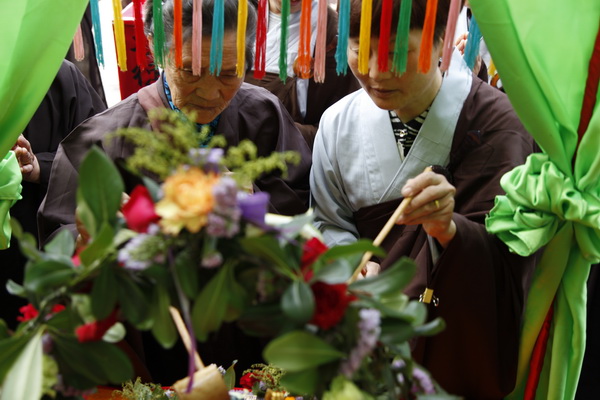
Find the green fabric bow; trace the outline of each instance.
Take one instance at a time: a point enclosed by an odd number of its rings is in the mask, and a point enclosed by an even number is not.
[[[9,247],[10,243],[11,231],[9,210],[15,202],[21,199],[21,174],[19,165],[14,153],[15,152],[9,151],[0,163],[0,245],[0,249],[5,249]]]
[[[578,147],[578,130],[590,58],[600,23],[600,2],[585,0],[501,0],[495,1],[471,0],[471,5],[509,98],[524,125],[545,152],[530,156],[526,164],[506,174],[501,182],[507,196],[500,196],[485,223],[488,231],[497,235],[517,254],[528,255],[543,247],[543,255],[536,269],[527,300],[521,343],[517,387],[509,398],[522,399],[528,374],[531,353],[548,310],[554,299],[554,315],[545,359],[535,399],[572,399],[575,395],[585,347],[586,285],[591,263],[600,260],[600,151],[600,102],[596,103],[590,123]]]

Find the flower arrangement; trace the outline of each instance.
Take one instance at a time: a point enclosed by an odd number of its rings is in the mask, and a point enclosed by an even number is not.
[[[11,332],[0,322],[0,378],[2,395],[9,394],[11,399],[76,398],[103,384],[120,384],[134,378],[130,360],[116,344],[125,336],[124,321],[141,330],[150,330],[163,347],[171,347],[179,337],[170,309],[174,306],[181,314],[188,333],[202,342],[223,323],[235,321],[246,332],[271,339],[263,354],[274,374],[253,374],[255,383],[276,378],[269,388],[295,395],[329,400],[336,399],[416,398],[420,394],[444,393],[410,357],[409,340],[421,335],[432,335],[444,328],[440,319],[426,323],[426,310],[423,304],[409,300],[401,291],[414,275],[414,262],[404,258],[378,276],[351,282],[363,252],[382,253],[369,240],[327,249],[310,225],[311,213],[292,218],[266,214],[268,194],[248,192],[249,183],[263,174],[293,162],[296,155],[285,153],[259,159],[251,142],[224,151],[218,136],[212,139],[210,148],[196,149],[203,133],[197,134],[194,126],[176,114],[154,115],[161,120],[161,136],[136,129],[121,132],[140,149],[128,162],[131,169],[157,178],[161,185],[146,177],[122,206],[123,181],[115,166],[100,149],[92,149],[81,164],[77,214],[92,240],[78,250],[70,232],[61,232],[40,252],[34,238],[13,226],[23,252],[29,259],[23,284],[9,282],[8,290],[31,301],[16,332]],[[195,344],[190,341],[189,378],[180,399],[193,387]],[[229,389],[237,382],[229,369],[223,377]],[[256,392],[263,386],[252,384]]]

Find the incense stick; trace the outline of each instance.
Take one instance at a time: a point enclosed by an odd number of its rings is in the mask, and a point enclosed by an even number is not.
[[[191,352],[191,339],[189,335],[188,331],[182,318],[178,310],[174,307],[170,305],[169,310],[184,344],[188,352]],[[194,354],[195,365],[197,370],[199,370],[205,367],[205,366],[196,350]]]

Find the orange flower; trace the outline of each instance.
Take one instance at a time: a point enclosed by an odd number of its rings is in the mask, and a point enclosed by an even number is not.
[[[191,167],[186,169],[180,168],[177,172],[166,179],[163,186],[164,197],[156,204],[155,211],[162,218],[160,222],[163,232],[176,235],[184,228],[193,233],[197,233],[207,223],[207,215],[212,211],[214,204],[213,187],[220,178],[214,173],[206,173],[196,167]]]

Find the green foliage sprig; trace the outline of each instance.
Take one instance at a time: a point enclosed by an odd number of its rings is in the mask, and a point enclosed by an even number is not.
[[[177,394],[173,391],[169,390],[169,391],[164,390],[160,385],[151,383],[142,383],[140,378],[138,377],[135,382],[128,381],[123,384],[123,390],[119,391],[119,390],[114,391],[112,397],[114,398],[121,397],[130,400],[177,400],[178,398]]]

